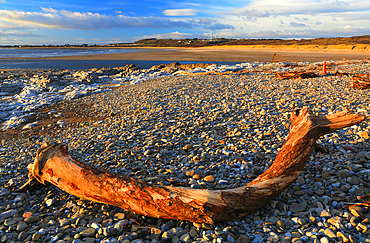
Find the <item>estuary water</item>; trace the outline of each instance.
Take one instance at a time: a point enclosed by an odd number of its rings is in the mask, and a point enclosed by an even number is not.
[[[139,49],[133,48],[127,49],[111,48],[113,49],[105,48],[29,48],[0,48],[0,69],[63,69],[78,70],[107,67],[108,68],[125,66],[126,65],[133,64],[138,67],[147,69],[154,65],[167,64],[178,61],[178,60],[165,61],[163,60],[87,60],[68,60],[46,59],[41,59],[47,57],[91,55],[108,54],[115,54],[131,52],[146,51],[145,49]],[[186,61],[188,62],[179,62],[182,64],[205,63],[211,63],[231,65],[238,63],[236,62],[202,62],[196,61],[192,62]],[[160,51],[169,51],[164,49]]]

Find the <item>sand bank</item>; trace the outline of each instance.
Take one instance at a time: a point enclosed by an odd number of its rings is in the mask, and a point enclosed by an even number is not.
[[[370,58],[370,52],[366,51],[360,51],[344,49],[343,50],[335,49],[274,49],[264,48],[249,49],[244,46],[225,46],[227,47],[197,48],[170,48],[166,49],[152,48],[143,48],[143,51],[115,54],[89,55],[81,56],[67,56],[47,58],[47,59],[70,60],[155,60],[172,61],[185,62],[189,61],[210,62],[214,61],[217,62],[271,62],[275,53],[287,61],[306,62],[316,62],[326,60],[343,60],[341,59],[352,60]]]

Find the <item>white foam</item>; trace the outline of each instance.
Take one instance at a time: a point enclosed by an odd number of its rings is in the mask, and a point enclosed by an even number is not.
[[[19,126],[27,121],[27,116],[30,116],[32,111],[45,106],[56,103],[63,100],[70,100],[94,93],[109,91],[112,89],[106,88],[106,84],[114,84],[117,86],[131,84],[137,84],[155,78],[173,75],[162,70],[154,71],[142,70],[127,77],[121,77],[117,74],[113,79],[106,76],[100,76],[95,72],[91,70],[81,71],[73,71],[68,77],[69,80],[68,85],[63,84],[59,85],[52,83],[47,87],[41,82],[42,78],[35,77],[28,79],[8,80],[5,82],[13,85],[17,85],[23,88],[21,92],[12,96],[3,96],[7,93],[2,92],[0,98],[0,119],[5,120],[2,126],[2,130],[7,130]],[[224,65],[213,65],[206,68],[197,68],[186,72],[197,73],[213,71],[223,72],[227,71],[240,70],[241,68],[248,69],[262,65],[259,63],[243,63],[232,66]],[[95,77],[95,81],[90,84],[82,83],[83,80],[89,77],[89,75]],[[25,128],[33,127],[31,125]]]

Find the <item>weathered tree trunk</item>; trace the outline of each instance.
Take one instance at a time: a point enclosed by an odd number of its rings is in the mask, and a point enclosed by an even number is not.
[[[45,146],[38,150],[34,163],[28,166],[30,179],[28,184],[36,180],[41,183],[49,182],[69,193],[83,199],[114,205],[133,212],[154,217],[210,223],[238,218],[256,210],[278,195],[297,179],[300,172],[304,167],[315,146],[317,138],[323,135],[345,127],[360,123],[366,118],[346,111],[323,117],[318,117],[308,112],[307,107],[293,112],[291,116],[292,126],[288,137],[270,168],[253,181],[242,187],[225,190],[203,190],[168,186],[160,187],[119,174],[107,172],[78,161],[68,154],[67,146],[63,144],[56,144]]]

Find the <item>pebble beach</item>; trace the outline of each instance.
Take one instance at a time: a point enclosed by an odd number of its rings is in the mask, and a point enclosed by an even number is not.
[[[359,124],[324,136],[317,141],[327,149],[329,153],[313,152],[297,181],[281,194],[256,212],[251,213],[245,217],[212,225],[152,218],[133,214],[117,207],[81,200],[53,186],[46,186],[22,194],[13,191],[28,180],[27,165],[32,162],[36,152],[43,142],[61,142],[69,145],[69,153],[78,160],[102,169],[127,175],[159,186],[172,185],[210,190],[235,188],[250,182],[270,166],[289,132],[291,113],[297,108],[309,106],[314,114],[323,116],[341,110],[347,109],[370,117],[370,91],[351,88],[351,75],[370,72],[370,62],[366,60],[328,61],[327,75],[322,75],[320,63],[300,62],[290,66],[285,63],[248,63],[230,68],[208,65],[196,67],[157,66],[149,70],[134,70],[133,66],[125,69],[104,69],[84,71],[91,76],[77,75],[73,72],[57,70],[60,76],[58,83],[42,79],[41,71],[29,71],[36,82],[49,91],[62,90],[68,86],[62,82],[75,82],[79,77],[80,84],[92,83],[87,79],[93,77],[101,85],[92,91],[81,90],[84,94],[63,98],[70,90],[66,89],[58,94],[61,98],[41,106],[34,105],[27,116],[22,116],[22,120],[1,130],[0,159],[0,242],[65,242],[70,243],[91,242],[122,242],[126,243],[153,242],[237,242],[301,242],[314,243],[345,242],[370,242],[370,212],[365,206],[357,205],[357,197],[370,193],[370,121],[366,120]],[[279,79],[275,73],[301,70],[316,72],[318,77],[302,79]],[[140,82],[132,77],[134,72],[137,77],[141,77]],[[4,115],[4,122],[9,121],[8,114]],[[16,75],[25,71],[18,70],[12,75]],[[336,77],[335,73],[349,73]]]

